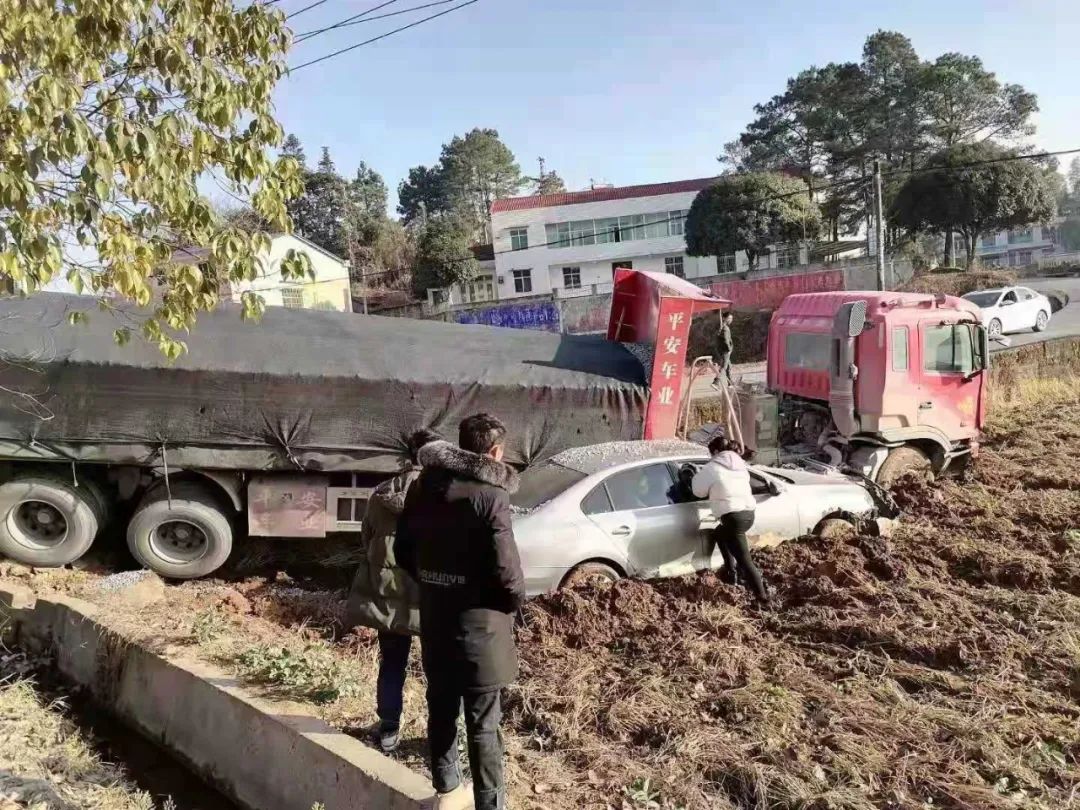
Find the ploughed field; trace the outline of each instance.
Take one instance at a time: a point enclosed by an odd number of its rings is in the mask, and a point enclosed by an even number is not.
[[[998,411],[981,456],[965,481],[904,485],[898,496],[908,515],[891,538],[850,537],[792,542],[758,556],[774,593],[774,606],[763,610],[712,574],[562,592],[529,603],[519,633],[522,676],[507,696],[505,728],[514,808],[826,808],[848,810],[879,808],[1080,808],[1080,399],[1076,385],[1055,385]],[[101,605],[106,619],[123,633],[163,650],[180,647],[229,668],[260,688],[309,703],[326,719],[359,735],[374,719],[375,642],[372,633],[343,634],[343,580],[275,570],[173,586],[148,578],[133,585],[101,571],[35,571],[4,565],[3,577],[79,595]],[[407,691],[402,760],[423,771],[423,678],[415,654]]]

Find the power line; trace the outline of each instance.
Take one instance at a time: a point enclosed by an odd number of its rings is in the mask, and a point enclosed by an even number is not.
[[[385,3],[359,15],[345,19],[333,25],[301,34],[294,40],[294,44],[299,44],[328,31],[401,15],[433,7],[446,5],[456,0],[435,0],[437,1],[375,16],[366,16],[390,3]],[[397,0],[389,0],[394,3]]]
[[[338,22],[325,27],[306,32],[298,35],[294,41],[294,44],[298,44],[317,35],[357,22],[371,14],[398,1],[396,0],[385,0],[385,1],[367,10],[346,18]]]
[[[478,0],[467,0],[467,1],[444,11],[434,14],[367,40],[311,60],[289,69],[290,73],[308,66],[313,65],[389,37],[460,9],[478,2]]]
[[[908,169],[900,169],[884,173],[884,176],[893,176],[940,171],[957,171],[981,166],[1023,160],[1036,160],[1080,153],[1080,148],[1073,149],[1018,155],[1011,155],[998,158],[974,161],[968,163],[949,165],[931,165]]]
[[[327,2],[327,0],[316,0],[316,1],[294,12],[287,14],[285,18],[287,20],[292,18],[317,7]]]

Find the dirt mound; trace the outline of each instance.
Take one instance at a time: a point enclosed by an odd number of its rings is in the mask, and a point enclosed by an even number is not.
[[[913,278],[899,287],[900,291],[922,293],[960,296],[973,291],[1017,284],[1017,276],[1011,272],[995,270],[977,270],[971,271],[949,270],[935,270],[916,274]]]
[[[1074,400],[1055,410],[1014,411],[995,425],[969,482],[945,481],[932,488],[913,484],[898,494],[911,516],[892,539],[856,536],[790,543],[759,557],[776,596],[772,610],[753,609],[745,592],[723,584],[712,574],[654,583],[635,582],[555,594],[528,604],[519,640],[524,672],[507,705],[518,769],[546,786],[543,798],[521,797],[521,807],[612,807],[612,796],[637,796],[624,806],[641,805],[642,779],[655,806],[695,808],[980,808],[1065,808],[1080,792],[1080,495],[1080,406]]]

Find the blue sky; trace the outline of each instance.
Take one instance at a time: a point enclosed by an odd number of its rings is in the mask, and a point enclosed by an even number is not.
[[[908,34],[923,59],[951,50],[977,55],[1004,81],[1019,83],[1040,96],[1036,146],[1048,149],[1080,148],[1080,4],[1074,0],[1036,0],[1026,3],[997,0],[910,0],[886,4],[830,0],[816,4],[776,0],[742,3],[699,0],[482,0],[466,8],[375,44],[304,69],[283,80],[276,93],[277,113],[287,131],[299,135],[312,162],[327,145],[343,173],[351,173],[362,158],[383,175],[392,193],[410,166],[435,162],[442,142],[475,126],[495,127],[528,174],[535,172],[537,155],[562,175],[571,189],[583,188],[593,179],[622,185],[706,176],[717,172],[716,156],[751,118],[753,105],[782,90],[786,79],[809,65],[858,59],[865,38],[880,27]],[[401,25],[414,17],[403,16],[334,31],[297,46],[289,60],[293,65]],[[292,19],[297,33],[321,27],[371,7],[378,0],[332,0]],[[285,12],[304,7],[311,0],[279,0]],[[430,0],[400,0],[383,11],[407,8]]]

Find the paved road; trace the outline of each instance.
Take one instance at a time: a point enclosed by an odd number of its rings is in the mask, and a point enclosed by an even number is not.
[[[1032,279],[1020,280],[1020,284],[1044,293],[1051,290],[1062,290],[1070,296],[1070,304],[1053,315],[1046,331],[1042,333],[1027,331],[1008,335],[1011,346],[1017,346],[1057,337],[1080,334],[1080,278],[1071,277],[1067,278]]]
[[[1046,331],[1042,333],[1027,331],[1008,335],[1011,346],[1019,346],[1052,338],[1073,335],[1080,335],[1080,278],[1071,277],[1065,278],[1031,279],[1021,280],[1020,284],[1045,293],[1052,290],[1065,291],[1070,297],[1070,304],[1053,315]],[[734,375],[746,382],[764,384],[766,375],[765,363],[754,363],[734,366]],[[703,375],[694,382],[693,395],[695,399],[712,396],[715,392],[711,385],[712,379],[710,375]],[[999,350],[1005,347],[992,343],[992,350]]]

